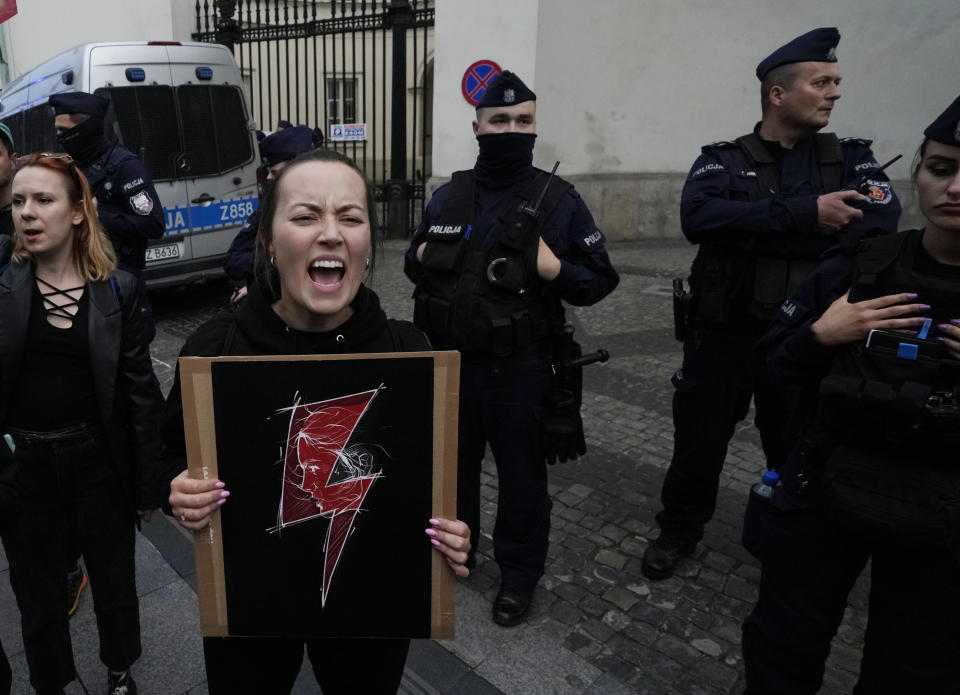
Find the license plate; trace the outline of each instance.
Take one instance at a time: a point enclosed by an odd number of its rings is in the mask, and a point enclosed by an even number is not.
[[[147,263],[180,258],[182,251],[180,243],[155,246],[146,248],[146,254],[145,259]]]

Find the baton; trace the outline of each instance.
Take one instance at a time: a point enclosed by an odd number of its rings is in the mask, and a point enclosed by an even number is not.
[[[564,369],[570,369],[584,366],[598,362],[606,362],[609,358],[609,353],[604,349],[600,349],[594,352],[572,360],[564,362],[562,365]]]

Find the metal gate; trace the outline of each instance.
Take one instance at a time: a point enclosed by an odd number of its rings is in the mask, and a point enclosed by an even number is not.
[[[246,83],[254,119],[262,130],[273,130],[279,120],[322,128],[328,145],[348,155],[362,168],[375,187],[379,220],[391,237],[408,236],[423,213],[425,182],[431,173],[434,1],[422,0],[196,0],[196,40],[220,43],[231,47]],[[333,140],[335,133],[341,137],[366,137],[361,140]],[[361,127],[335,129],[344,124],[365,125],[365,133]]]

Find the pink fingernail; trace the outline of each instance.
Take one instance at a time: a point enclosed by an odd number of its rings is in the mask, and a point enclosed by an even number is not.
[[[907,297],[908,296],[911,299],[915,299],[918,295],[915,293],[908,293]]]
[[[438,534],[437,533],[436,531],[432,529],[426,529],[425,532],[428,536],[434,537]]]
[[[925,311],[930,309],[931,308],[930,305],[926,304],[921,304],[920,306],[920,310]]]
[[[943,331],[947,328],[948,328],[948,325],[946,324],[938,324],[938,330]]]
[[[222,505],[225,503],[226,499],[224,497],[223,499],[219,499],[217,502],[217,505]]]
[[[231,492],[224,490],[219,495],[221,499],[225,499],[230,496]]]
[[[215,485],[216,488],[221,488],[221,489],[225,487],[225,483],[221,481],[218,481]]]
[[[430,524],[436,526],[440,524],[439,520],[435,518],[428,519]]]
[[[435,546],[440,547],[441,545],[441,543],[437,540],[432,538],[430,542]]]
[[[951,324],[956,325],[960,325],[960,319],[952,319],[950,322]]]

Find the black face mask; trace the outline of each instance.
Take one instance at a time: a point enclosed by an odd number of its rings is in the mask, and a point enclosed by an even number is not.
[[[56,137],[63,151],[70,155],[80,164],[87,164],[92,162],[110,146],[103,134],[103,122],[96,118],[91,118],[63,132]]]
[[[532,171],[533,151],[536,137],[535,133],[525,133],[508,132],[477,135],[479,153],[475,166],[475,171],[478,181],[490,187],[505,187],[524,180],[529,177]]]

